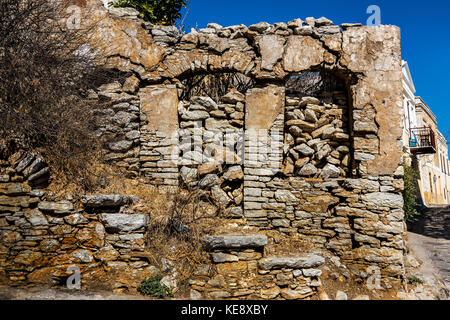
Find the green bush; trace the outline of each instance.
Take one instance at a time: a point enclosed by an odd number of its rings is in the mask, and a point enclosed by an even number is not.
[[[419,278],[415,276],[410,276],[408,280],[409,280],[409,284],[413,285],[416,284],[423,284],[423,280],[422,280]]]
[[[404,202],[404,206],[405,222],[412,223],[417,221],[420,214],[416,208],[418,207],[417,199],[417,195],[419,191],[417,183],[418,175],[416,171],[413,167],[404,164],[404,189],[403,194]]]
[[[187,0],[117,0],[111,4],[115,7],[131,7],[139,11],[143,19],[150,22],[155,24],[168,25],[174,25],[177,19],[181,18],[180,10],[184,7],[185,9]]]
[[[148,279],[143,280],[140,285],[137,289],[142,295],[146,295],[158,298],[170,297],[174,297],[170,289],[166,286],[160,283],[163,277],[159,276],[155,276]]]

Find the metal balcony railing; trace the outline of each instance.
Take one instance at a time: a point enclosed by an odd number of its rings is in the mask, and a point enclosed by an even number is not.
[[[410,138],[410,149],[412,153],[419,154],[433,154],[437,152],[436,143],[436,136],[433,130],[429,127],[422,127],[420,128],[415,128],[411,129]]]

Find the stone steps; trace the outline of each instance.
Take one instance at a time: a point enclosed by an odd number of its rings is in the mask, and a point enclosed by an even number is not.
[[[228,249],[239,250],[252,249],[263,248],[268,242],[267,236],[258,234],[253,234],[241,235],[236,234],[232,235],[228,235],[210,236],[205,237],[200,240],[207,250],[222,249]]]
[[[209,299],[216,299],[237,297],[241,299],[279,299],[296,300],[305,299],[317,293],[317,287],[321,286],[320,276],[323,272],[319,269],[326,260],[318,254],[306,253],[283,255],[264,255],[264,249],[268,242],[268,237],[258,233],[249,234],[232,234],[209,236],[205,237],[200,240],[206,250],[210,252],[214,272],[207,274],[195,274],[191,280],[191,297],[198,299],[204,298]]]

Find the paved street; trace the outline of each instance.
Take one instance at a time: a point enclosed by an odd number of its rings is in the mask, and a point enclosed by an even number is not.
[[[448,290],[450,287],[450,207],[433,207],[425,210],[423,217],[413,226],[408,234],[408,245],[417,258],[423,261],[422,271],[430,276],[434,276],[445,284]]]

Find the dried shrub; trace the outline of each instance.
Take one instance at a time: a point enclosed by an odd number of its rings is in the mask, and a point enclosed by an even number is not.
[[[82,184],[87,190],[95,185],[95,175],[89,172],[87,165],[98,161],[100,143],[92,134],[95,128],[93,112],[97,102],[88,99],[89,90],[106,81],[104,68],[85,44],[90,30],[85,28],[68,28],[68,20],[73,13],[67,10],[67,2],[56,0],[0,0],[0,91],[0,139],[8,140],[12,139],[21,141],[22,147],[40,151],[45,157],[54,171]]]
[[[222,96],[226,95],[231,89],[236,89],[242,93],[246,93],[248,89],[252,88],[255,84],[254,80],[239,73],[216,73],[214,74],[202,74],[189,77],[182,81],[184,88],[183,94],[181,100],[189,101],[194,96],[208,96],[215,101],[218,102]]]
[[[110,194],[118,193],[126,195],[135,195],[142,201],[132,209],[136,212],[148,213],[150,217],[146,251],[146,255],[151,259],[151,263],[164,271],[164,261],[170,261],[176,269],[178,274],[177,279],[180,283],[179,288],[187,287],[188,280],[199,266],[210,263],[210,257],[201,245],[200,240],[203,236],[214,234],[218,230],[225,231],[230,220],[221,217],[221,211],[210,201],[209,192],[193,187],[182,186],[178,188],[159,188],[151,185],[139,184],[134,180],[122,179],[110,180],[109,185],[100,192]]]
[[[290,75],[286,81],[286,93],[289,95],[293,95],[302,97],[305,96],[309,96],[320,97],[321,94],[326,93],[331,93],[334,91],[346,91],[345,82],[332,73],[325,71],[307,71]]]

